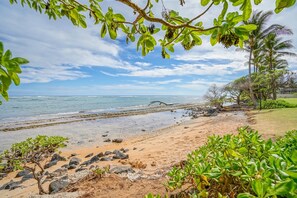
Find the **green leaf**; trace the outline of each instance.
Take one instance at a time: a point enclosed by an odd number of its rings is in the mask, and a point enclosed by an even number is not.
[[[107,30],[106,29],[106,25],[107,24],[103,23],[101,29],[101,34],[100,32],[101,38],[104,38],[106,34]]]
[[[297,152],[295,149],[292,154],[291,159],[296,165],[297,163]]]
[[[261,3],[263,1],[261,0],[254,0],[255,5],[257,5]]]
[[[244,21],[246,21],[250,18],[252,11],[252,9],[251,0],[245,0],[240,9],[241,10],[243,11],[243,17]]]
[[[20,80],[19,76],[15,73],[14,72],[11,76],[12,80],[13,80],[15,85],[18,86],[20,84]]]
[[[7,50],[3,56],[2,59],[2,63],[10,60],[12,55],[11,51],[9,50]]]
[[[293,6],[296,2],[296,0],[276,0],[276,5],[275,12],[277,13],[281,12],[284,8],[287,8]]]
[[[241,31],[252,31],[257,29],[257,25],[253,24],[249,24],[247,25],[243,25],[235,28]]]
[[[16,62],[21,65],[26,64],[30,63],[29,62],[28,60],[20,57],[16,57],[10,60]]]
[[[277,184],[276,184],[272,190],[272,191],[269,192],[270,195],[284,195],[288,194],[288,193],[293,191],[297,188],[296,183],[292,180],[287,180],[289,181],[284,181]]]
[[[3,91],[7,91],[8,90],[10,85],[11,85],[11,78],[10,77],[0,76],[0,81],[1,79],[3,86],[2,84],[3,88]]]
[[[0,67],[0,77],[2,75],[6,77],[8,77],[8,75],[5,70]]]
[[[4,49],[3,44],[4,43],[0,42],[0,59],[2,57]]]
[[[248,193],[241,193],[237,195],[237,198],[254,198],[256,197]]]
[[[254,180],[253,182],[252,180],[252,187],[253,191],[257,194],[258,197],[262,197],[264,194],[264,190],[263,186],[262,181],[258,180]]]
[[[110,26],[108,26],[109,35],[111,39],[115,40],[117,37],[117,33],[115,29],[114,29]]]
[[[210,1],[211,0],[201,0],[201,4],[202,6],[206,6]]]
[[[7,91],[3,90],[1,94],[3,98],[7,101],[9,100],[9,97]]]
[[[297,171],[285,171],[285,173],[287,173],[291,178],[296,179],[297,179]]]
[[[119,14],[114,14],[113,16],[116,21],[119,22],[125,22],[125,17],[123,15]]]

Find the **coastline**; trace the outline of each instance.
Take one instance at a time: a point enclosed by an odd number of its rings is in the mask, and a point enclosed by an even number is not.
[[[91,193],[91,197],[113,197],[120,194],[124,197],[141,197],[145,194],[151,192],[150,184],[159,190],[153,192],[165,193],[164,187],[160,181],[164,181],[166,172],[174,165],[185,159],[188,153],[194,150],[205,143],[208,135],[221,135],[229,133],[236,133],[236,129],[241,126],[248,124],[248,119],[244,112],[240,111],[237,112],[224,112],[212,117],[200,117],[196,119],[192,119],[157,130],[151,133],[141,134],[136,134],[132,137],[128,137],[121,143],[110,143],[100,146],[93,146],[83,147],[78,145],[70,149],[63,150],[61,155],[68,158],[71,154],[76,153],[78,158],[83,161],[88,159],[84,157],[91,153],[97,154],[101,152],[117,150],[123,148],[128,150],[129,159],[123,160],[101,161],[93,165],[103,167],[108,165],[112,167],[115,166],[133,166],[133,164],[142,164],[146,167],[133,167],[137,174],[147,177],[154,177],[156,180],[144,179],[140,179],[130,184],[137,185],[133,188],[123,189],[116,184],[123,183],[124,186],[132,181],[119,178],[117,175],[110,175],[105,179],[114,185],[108,186],[100,182],[91,185],[86,181],[74,185],[79,191]],[[38,188],[34,184],[35,180],[30,180],[21,185],[28,186],[22,189],[18,188],[12,191],[3,190],[3,197],[28,197],[32,194],[36,194]],[[0,183],[2,184],[13,179],[16,173],[11,173],[8,177],[3,179]],[[48,170],[53,171],[66,163],[60,161],[57,165]],[[74,173],[70,171],[69,174]],[[141,185],[139,186],[139,181]]]
[[[34,137],[38,135],[46,135],[53,136],[55,135],[67,137],[69,138],[69,148],[77,146],[86,147],[94,145],[99,146],[106,144],[107,139],[123,138],[124,139],[137,135],[145,134],[183,122],[190,119],[191,108],[201,108],[201,105],[193,104],[175,104],[177,105],[163,106],[153,106],[146,108],[120,111],[116,112],[94,113],[90,114],[86,113],[82,113],[73,115],[65,116],[53,119],[43,119],[31,121],[10,122],[4,124],[0,124],[0,151],[7,149],[14,143],[22,141],[30,137]]]

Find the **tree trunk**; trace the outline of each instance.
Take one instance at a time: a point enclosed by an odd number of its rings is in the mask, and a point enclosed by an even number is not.
[[[252,70],[251,66],[251,62],[253,50],[252,45],[250,45],[251,47],[250,51],[248,64],[249,68],[249,77],[248,75],[249,87],[250,97],[253,103],[254,108],[258,107],[257,106],[257,102],[254,96],[254,93],[252,87],[252,82],[251,75],[252,71],[250,70]]]

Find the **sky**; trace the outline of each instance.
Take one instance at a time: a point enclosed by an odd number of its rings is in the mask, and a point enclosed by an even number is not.
[[[203,45],[194,47],[191,51],[185,51],[180,45],[176,46],[175,52],[170,59],[162,59],[160,46],[145,57],[141,56],[141,52],[136,51],[135,43],[125,44],[123,35],[120,34],[118,40],[112,40],[108,38],[100,39],[100,26],[92,24],[92,20],[88,21],[88,29],[74,27],[71,22],[65,19],[55,21],[49,20],[46,15],[42,15],[28,8],[9,4],[9,0],[1,0],[0,5],[0,39],[4,44],[5,49],[10,49],[14,56],[24,57],[31,62],[22,67],[21,86],[11,86],[9,92],[10,96],[27,95],[203,95],[211,84],[223,85],[239,77],[248,73],[246,62],[247,54],[237,51],[233,48],[226,49],[221,45],[211,46],[207,38],[203,38]],[[285,25],[293,30],[296,34],[285,39],[291,39],[297,48],[297,28],[296,23],[297,5],[270,18],[270,23],[277,23]],[[181,7],[176,0],[164,0],[165,6],[169,9],[175,9],[185,16],[193,16],[202,10],[198,0],[186,0],[185,6]],[[103,1],[103,8],[110,6],[129,17],[133,12],[127,8],[123,9],[123,5],[119,5],[115,0]],[[272,10],[274,6],[270,0],[263,0],[262,5],[253,8],[259,10]],[[210,24],[212,19],[218,13],[215,9],[210,11],[208,15],[202,18],[206,24]],[[291,70],[297,71],[297,58],[287,57]],[[156,12],[161,14],[161,8],[156,6]],[[297,53],[296,48],[292,51]]]

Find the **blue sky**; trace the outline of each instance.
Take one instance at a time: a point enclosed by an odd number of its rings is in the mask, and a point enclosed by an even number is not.
[[[0,40],[4,43],[5,49],[10,48],[14,56],[21,56],[30,60],[30,64],[24,66],[21,76],[21,85],[17,87],[12,86],[9,93],[14,96],[19,95],[203,95],[210,84],[222,85],[240,76],[247,74],[247,67],[244,63],[247,58],[245,53],[237,51],[233,48],[227,49],[220,45],[212,47],[206,38],[203,39],[203,45],[196,47],[190,51],[183,50],[181,46],[176,46],[176,51],[169,60],[161,58],[161,51],[158,46],[155,51],[144,57],[137,51],[134,43],[126,45],[121,36],[116,42],[107,38],[103,39],[99,38],[100,26],[94,26],[90,21],[88,29],[75,27],[68,21],[64,19],[55,21],[49,20],[47,16],[39,14],[32,10],[16,5],[10,5],[8,0],[2,0],[0,4]],[[296,6],[270,18],[272,23],[280,23],[292,28],[297,35],[297,29],[295,19],[297,10]],[[177,8],[183,14],[194,16],[199,7],[198,0],[188,0],[185,7]],[[254,7],[258,9],[271,10],[274,6],[267,0],[259,7]],[[288,57],[291,70],[297,70],[297,59]],[[166,6],[175,8],[177,1],[165,1]],[[117,9],[123,11],[114,1],[107,1]],[[295,35],[290,37],[297,47],[297,37]],[[203,19],[207,22],[212,17]],[[215,14],[215,9],[209,14]],[[123,12],[128,13],[129,9]]]

